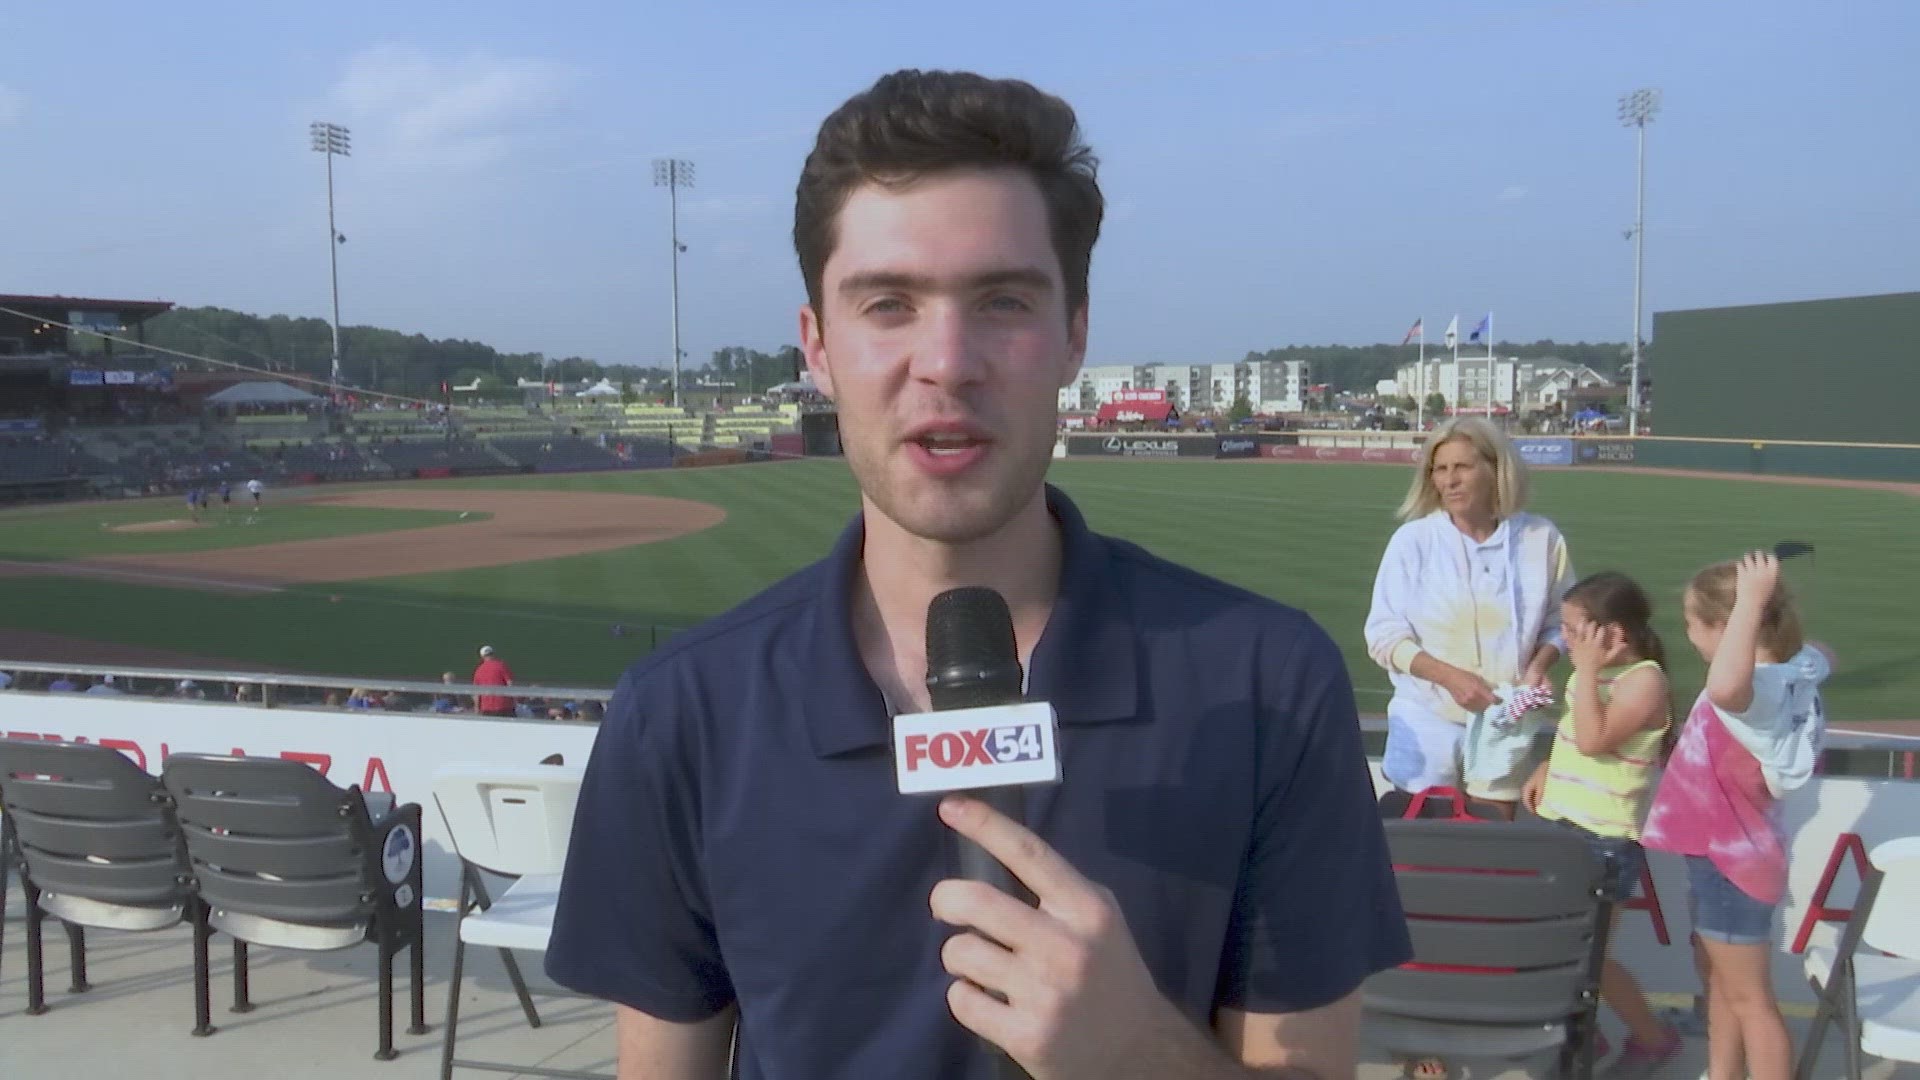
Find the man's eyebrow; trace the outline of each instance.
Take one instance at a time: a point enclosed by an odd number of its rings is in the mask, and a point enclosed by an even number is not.
[[[935,291],[941,286],[931,276],[898,271],[879,270],[851,274],[840,282],[838,290],[843,296],[875,291]],[[1052,291],[1052,280],[1043,272],[1033,267],[1018,267],[985,272],[963,280],[959,285],[962,289],[977,289],[1008,285],[1020,286],[1043,292]]]

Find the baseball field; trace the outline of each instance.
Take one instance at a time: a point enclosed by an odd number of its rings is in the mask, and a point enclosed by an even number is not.
[[[733,467],[482,479],[270,491],[257,516],[240,503],[204,511],[195,522],[180,499],[28,508],[0,513],[0,659],[115,659],[132,663],[187,661],[320,674],[432,679],[445,669],[467,676],[478,644],[494,644],[524,683],[604,687],[658,638],[717,613],[822,554],[857,506],[853,481],[837,459]],[[1635,575],[1653,594],[1681,693],[1692,695],[1704,673],[1679,628],[1679,587],[1704,563],[1786,538],[1814,543],[1816,555],[1789,564],[1813,635],[1833,645],[1841,661],[1827,696],[1836,719],[1859,721],[1920,716],[1920,642],[1911,613],[1920,589],[1920,492],[1891,485],[1814,484],[1580,469],[1536,471],[1533,506],[1567,533],[1578,572],[1617,568]],[[1063,459],[1050,476],[1080,504],[1097,528],[1314,614],[1344,647],[1366,712],[1384,706],[1386,681],[1365,655],[1360,637],[1373,573],[1409,475],[1400,465]]]

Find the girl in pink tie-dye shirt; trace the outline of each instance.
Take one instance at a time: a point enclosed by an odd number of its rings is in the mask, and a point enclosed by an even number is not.
[[[1779,563],[1772,554],[1758,552],[1700,571],[1687,588],[1684,607],[1688,638],[1709,664],[1707,683],[1688,718],[1643,828],[1642,846],[1681,855],[1687,863],[1697,956],[1707,991],[1710,1080],[1787,1080],[1791,1067],[1791,1045],[1770,983],[1770,960],[1774,915],[1784,895],[1787,869],[1786,842],[1778,815],[1778,798],[1809,780],[1825,733],[1820,687],[1832,669],[1824,649],[1805,643],[1796,608],[1779,581]]]

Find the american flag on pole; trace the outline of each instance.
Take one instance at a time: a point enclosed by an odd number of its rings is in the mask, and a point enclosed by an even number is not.
[[[1423,318],[1417,318],[1415,322],[1407,332],[1403,339],[1403,345],[1413,341],[1416,336],[1422,332],[1423,326]]]

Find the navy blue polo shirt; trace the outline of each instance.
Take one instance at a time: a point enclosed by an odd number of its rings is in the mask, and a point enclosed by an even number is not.
[[[857,517],[827,557],[652,653],[622,676],[586,767],[546,969],[559,984],[669,1020],[694,1021],[740,1005],[736,1074],[747,1080],[901,1077],[971,1080],[991,1076],[974,1036],[950,1016],[939,948],[954,931],[928,913],[931,888],[955,872],[957,849],[931,798],[896,793],[888,707],[855,650],[849,606],[864,533]],[[1336,645],[1307,615],[1092,532],[1070,500],[1049,486],[1047,502],[1064,539],[1060,592],[1029,666],[1029,696],[1053,703],[1059,717],[1063,782],[1027,790],[1026,822],[1082,872],[1112,890],[1161,992],[1202,1027],[1218,1005],[1262,1013],[1297,1011],[1331,1003],[1411,953],[1363,751],[1350,679]]]

